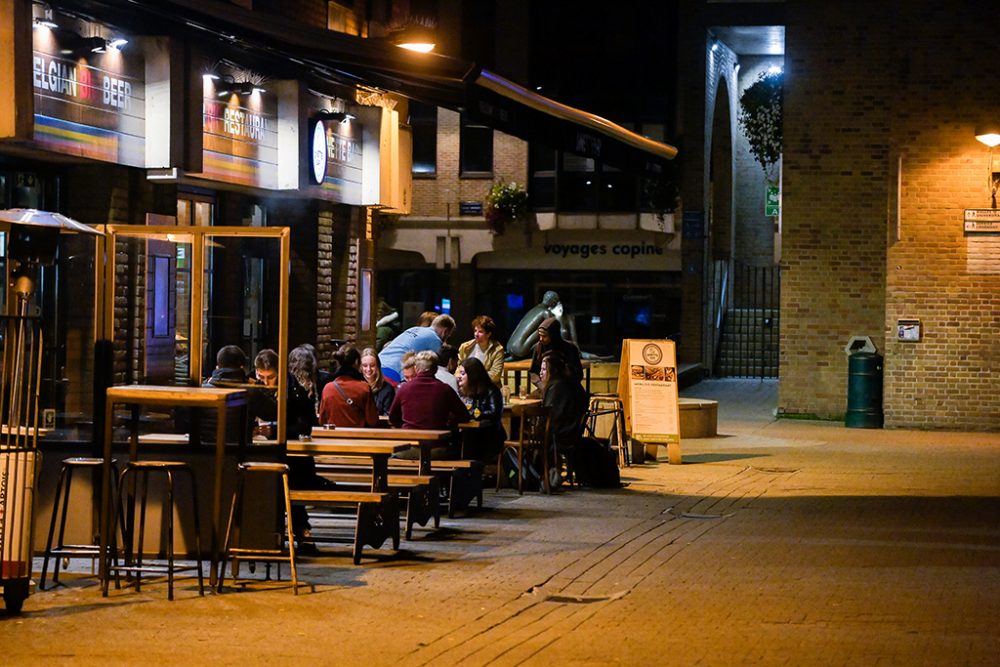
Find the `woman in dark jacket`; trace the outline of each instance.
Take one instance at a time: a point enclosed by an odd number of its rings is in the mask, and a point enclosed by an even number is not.
[[[479,422],[480,428],[467,433],[468,440],[465,447],[466,458],[472,458],[486,462],[494,462],[506,438],[502,420],[504,407],[502,392],[492,381],[483,363],[478,358],[468,357],[461,363],[456,371],[456,378],[460,393],[473,418]]]
[[[567,364],[562,355],[556,352],[550,352],[543,356],[540,365],[540,373],[543,405],[550,407],[550,430],[556,451],[561,454],[572,454],[575,447],[582,433],[583,417],[587,409],[587,395],[581,384],[579,379],[573,379]]]
[[[555,318],[548,318],[542,322],[538,329],[539,339],[533,349],[529,377],[535,386],[540,386],[540,371],[542,357],[548,353],[557,353],[561,355],[569,374],[569,379],[579,383],[583,378],[580,349],[573,343],[562,338],[560,322]]]
[[[386,416],[395,396],[395,386],[383,376],[381,369],[381,362],[375,349],[370,347],[364,349],[361,355],[361,364],[360,369],[362,374],[369,385],[373,394],[378,415]]]

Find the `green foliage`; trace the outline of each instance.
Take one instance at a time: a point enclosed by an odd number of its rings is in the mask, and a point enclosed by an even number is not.
[[[515,182],[498,182],[493,184],[486,196],[484,216],[491,232],[497,235],[502,234],[507,224],[526,219],[528,214],[528,193],[519,185]]]
[[[754,83],[744,91],[740,98],[740,108],[737,120],[748,140],[751,153],[760,164],[769,178],[774,178],[773,168],[781,157],[783,138],[783,89],[781,72],[762,72]]]

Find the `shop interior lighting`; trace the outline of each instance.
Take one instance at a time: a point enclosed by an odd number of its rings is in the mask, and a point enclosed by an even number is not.
[[[57,23],[48,18],[34,18],[33,21],[33,28],[40,28],[55,29],[59,27]]]

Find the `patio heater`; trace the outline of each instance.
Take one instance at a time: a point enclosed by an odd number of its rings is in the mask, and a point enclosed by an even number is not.
[[[59,234],[76,232],[101,235],[99,231],[60,214],[28,209],[0,210],[0,231],[6,232],[8,271],[8,298],[6,312],[0,315],[0,343],[2,363],[0,370],[0,584],[8,613],[19,613],[29,590],[32,556],[32,516],[38,457],[37,445],[39,433],[39,401],[43,340],[40,316],[32,314],[31,305],[38,267],[54,265]]]

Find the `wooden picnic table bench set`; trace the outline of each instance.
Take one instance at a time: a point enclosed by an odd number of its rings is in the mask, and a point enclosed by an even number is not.
[[[312,456],[317,474],[333,483],[329,487],[286,490],[286,508],[296,503],[310,508],[333,507],[352,512],[354,520],[352,544],[353,563],[360,563],[363,546],[379,549],[388,541],[398,550],[402,517],[405,539],[412,540],[414,526],[439,525],[442,507],[451,518],[475,502],[482,508],[484,463],[473,460],[431,460],[431,450],[449,442],[452,431],[381,428],[343,428],[326,426],[313,429],[309,436],[279,441],[247,442],[244,433],[237,444],[236,459],[241,462],[255,460],[258,451],[267,451],[262,460],[281,461],[287,456]],[[100,518],[99,574],[105,596],[113,574],[117,586],[119,573],[166,572],[172,597],[173,570],[190,569],[173,566],[173,534],[165,551],[170,564],[161,570],[142,564],[148,473],[166,471],[169,489],[163,514],[171,515],[167,530],[172,532],[173,472],[189,472],[193,488],[195,473],[181,462],[148,460],[143,449],[167,449],[184,459],[199,450],[198,418],[194,419],[189,433],[139,433],[140,408],[194,408],[214,414],[215,441],[203,444],[214,446],[208,550],[210,584],[220,586],[227,556],[255,552],[237,547],[228,552],[237,499],[234,493],[232,508],[223,502],[224,474],[228,474],[227,453],[232,457],[232,446],[227,447],[226,421],[235,409],[241,420],[246,418],[247,391],[237,388],[177,387],[134,385],[107,389],[104,449],[100,462],[102,471]],[[132,555],[134,510],[137,482],[122,487],[126,472],[119,474],[113,458],[115,405],[131,406],[126,418],[129,430],[127,471],[146,473],[142,487],[138,555]],[[119,564],[116,531],[120,528],[126,565]],[[199,534],[195,538],[198,578],[202,591]],[[410,448],[420,449],[416,460],[396,457]],[[284,473],[287,488],[287,468],[280,464],[260,467]],[[293,544],[289,527],[288,549],[295,579]],[[240,463],[239,473],[252,469],[253,464]],[[191,490],[197,514],[197,490]],[[475,423],[462,424],[463,430],[477,427]],[[229,513],[229,529],[224,521]]]

